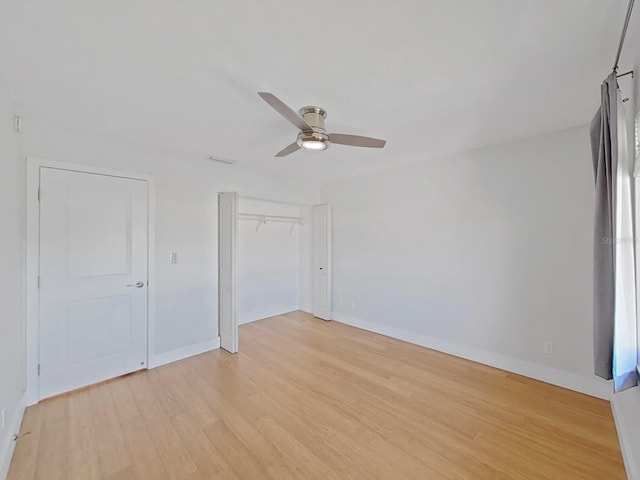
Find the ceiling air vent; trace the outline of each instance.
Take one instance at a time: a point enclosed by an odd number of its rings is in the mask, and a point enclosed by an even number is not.
[[[210,157],[209,155],[209,160],[220,163],[229,165],[233,165],[237,162],[234,160],[229,159],[221,157],[211,155]]]

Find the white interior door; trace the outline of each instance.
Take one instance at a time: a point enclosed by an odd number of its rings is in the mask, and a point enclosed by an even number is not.
[[[314,206],[313,213],[313,266],[314,270],[313,279],[313,302],[312,311],[313,315],[321,319],[332,320],[331,291],[331,205]]]
[[[147,367],[147,347],[148,185],[146,181],[51,168],[40,168],[40,315],[39,376],[40,398],[44,398]]]
[[[237,193],[233,192],[220,193],[218,198],[219,208],[218,214],[219,252],[218,264],[219,274],[218,302],[219,328],[221,340],[221,347],[231,353],[236,353],[238,349],[238,328],[236,298],[236,261],[237,239]]]

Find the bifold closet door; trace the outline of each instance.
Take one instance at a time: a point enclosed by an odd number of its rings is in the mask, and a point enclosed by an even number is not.
[[[218,296],[219,331],[221,342],[221,347],[231,353],[237,353],[239,344],[238,339],[238,333],[236,281],[237,272],[236,263],[237,239],[237,192],[232,192],[219,193],[218,200],[219,205],[218,218],[218,250],[219,254],[218,263]]]
[[[313,285],[312,312],[314,316],[326,320],[332,320],[331,293],[331,205],[320,205],[313,208]]]

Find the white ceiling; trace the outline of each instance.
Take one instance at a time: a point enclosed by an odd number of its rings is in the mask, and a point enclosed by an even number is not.
[[[194,158],[219,155],[262,170],[320,180],[329,180],[588,123],[598,102],[600,82],[610,70],[627,4],[626,0],[324,0],[320,2],[293,0],[92,0],[2,0],[0,7],[0,80],[26,114],[93,130]],[[321,153],[299,152],[281,160],[272,156],[295,139],[297,131],[257,96],[256,91],[271,91],[295,109],[312,103],[328,109],[328,131],[375,136],[389,140],[384,150],[361,149],[336,145]]]

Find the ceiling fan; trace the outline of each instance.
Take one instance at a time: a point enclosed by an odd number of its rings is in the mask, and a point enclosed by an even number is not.
[[[324,122],[327,115],[325,110],[316,106],[307,106],[300,109],[298,114],[273,94],[265,92],[258,92],[259,96],[281,115],[299,129],[296,141],[277,153],[275,157],[283,157],[295,152],[301,148],[306,150],[317,151],[325,150],[330,143],[361,147],[376,148],[382,148],[387,144],[385,140],[355,135],[327,133]]]

